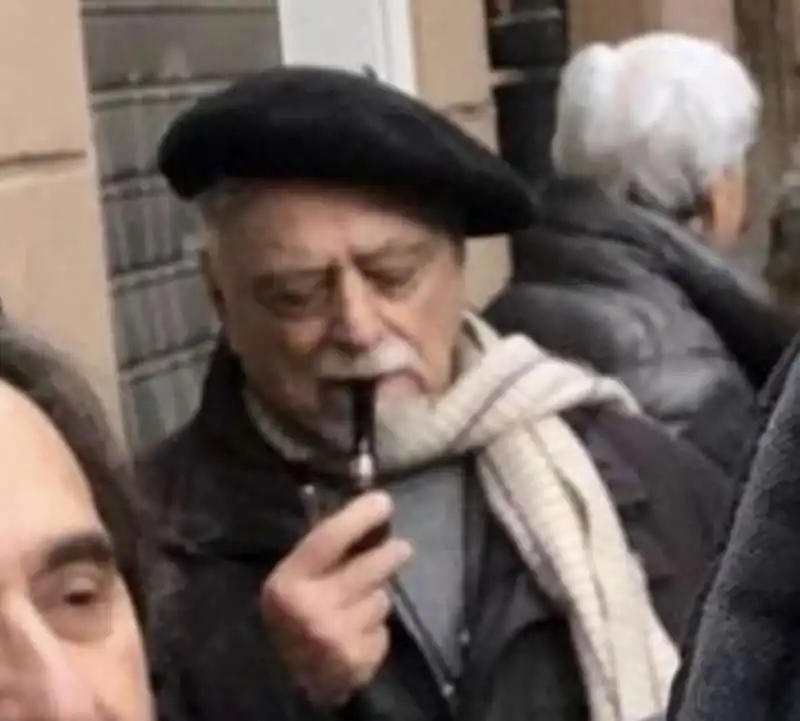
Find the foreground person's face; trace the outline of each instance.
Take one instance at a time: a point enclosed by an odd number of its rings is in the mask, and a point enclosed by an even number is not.
[[[35,406],[8,386],[0,382],[0,721],[153,721],[154,715],[141,638],[130,597],[116,568],[106,533],[94,505],[86,478],[58,432]]]

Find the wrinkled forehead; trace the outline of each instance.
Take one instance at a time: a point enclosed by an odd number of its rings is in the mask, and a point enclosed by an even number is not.
[[[101,525],[91,495],[87,479],[73,454],[55,427],[41,410],[16,390],[0,381],[0,510],[0,571],[17,556],[31,553],[61,535],[100,529]]]
[[[232,201],[222,223],[218,227],[224,252],[236,254],[250,263],[257,258],[279,264],[300,264],[322,262],[341,255],[401,251],[427,240],[431,241],[449,234],[452,225],[444,213],[411,200],[402,200],[362,190],[295,183],[282,185],[254,186],[240,190],[240,199]]]

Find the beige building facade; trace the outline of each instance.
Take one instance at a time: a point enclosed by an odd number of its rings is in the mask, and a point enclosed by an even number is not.
[[[62,346],[86,369],[115,419],[134,445],[142,445],[169,431],[191,412],[215,327],[200,294],[191,217],[171,200],[153,170],[152,154],[158,134],[177,111],[238,74],[281,61],[290,41],[278,1],[228,2],[171,0],[157,13],[143,9],[144,3],[92,0],[3,0],[0,5],[0,297],[7,313]],[[735,45],[733,0],[565,0],[451,0],[387,0],[408,35],[410,58],[399,71],[420,96],[520,166],[545,158],[557,70],[569,51],[591,40],[619,39],[645,29],[666,28],[698,32]],[[479,307],[501,286],[509,271],[505,238],[472,244],[468,282],[474,303]],[[523,145],[527,124],[537,137],[534,146]]]
[[[106,264],[83,54],[81,18],[75,0],[6,0],[0,4],[0,229],[0,293],[5,311],[68,351],[84,366],[115,418],[119,418],[118,382],[112,342],[112,314],[106,279]]]

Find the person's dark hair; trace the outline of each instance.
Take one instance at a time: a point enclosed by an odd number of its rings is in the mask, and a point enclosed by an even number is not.
[[[140,622],[145,620],[145,570],[149,568],[149,551],[145,542],[143,508],[135,496],[131,471],[109,428],[102,405],[88,383],[66,358],[41,340],[28,335],[4,320],[0,325],[0,379],[14,388],[36,404],[58,430],[77,459],[87,479],[91,493],[100,517],[110,537],[122,576],[130,591]]]

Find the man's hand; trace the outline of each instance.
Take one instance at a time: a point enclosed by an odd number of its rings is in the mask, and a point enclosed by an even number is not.
[[[391,498],[381,491],[362,495],[313,529],[275,569],[265,582],[262,591],[262,610],[279,652],[296,683],[305,690],[313,702],[328,707],[344,704],[356,690],[366,685],[374,676],[388,652],[389,640],[387,620],[391,610],[391,601],[386,589],[388,580],[411,557],[412,549],[406,541],[390,537],[385,542],[351,558],[350,549],[369,532],[389,522],[393,508]]]

